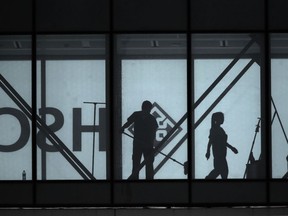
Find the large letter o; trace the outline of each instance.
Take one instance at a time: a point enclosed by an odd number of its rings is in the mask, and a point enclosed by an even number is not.
[[[19,123],[20,123],[21,131],[19,139],[13,144],[9,145],[0,145],[0,152],[13,152],[18,150],[24,147],[27,143],[29,139],[30,133],[30,127],[28,119],[23,112],[14,108],[10,108],[6,107],[4,108],[0,108],[0,115],[11,115],[18,119]],[[1,136],[5,136],[5,134],[1,134]]]

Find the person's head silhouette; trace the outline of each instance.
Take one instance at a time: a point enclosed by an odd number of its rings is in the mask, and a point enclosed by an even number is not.
[[[150,112],[152,108],[152,103],[151,102],[146,100],[146,102],[145,100],[142,104],[142,111],[147,112],[145,113],[150,113]]]
[[[224,114],[221,112],[215,112],[217,113],[213,113],[211,120],[211,124],[212,128],[214,126],[220,126],[224,121]]]

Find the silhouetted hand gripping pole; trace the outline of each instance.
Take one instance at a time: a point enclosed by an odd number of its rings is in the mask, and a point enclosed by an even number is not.
[[[254,162],[255,160],[253,156],[253,149],[254,147],[257,134],[259,131],[260,126],[261,118],[258,118],[258,122],[255,129],[255,132],[251,148],[249,155],[248,160],[246,164],[250,163],[249,162],[249,161]],[[243,178],[244,179],[247,174],[247,165],[245,171]]]

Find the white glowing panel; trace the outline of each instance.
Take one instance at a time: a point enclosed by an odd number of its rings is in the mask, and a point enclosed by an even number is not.
[[[211,125],[211,117],[214,112],[224,112],[225,120],[222,126],[228,136],[228,142],[238,149],[239,153],[235,154],[228,148],[226,160],[227,159],[229,170],[228,178],[243,178],[252,144],[256,126],[259,117],[261,117],[260,112],[261,108],[260,99],[260,66],[255,62],[242,77],[220,101],[217,105],[201,123],[195,130],[195,155],[193,155],[195,162],[195,178],[205,178],[213,168],[213,156],[211,150],[211,156],[208,162],[205,156],[207,148],[208,138]],[[195,75],[194,73],[195,83],[194,81],[195,102],[223,71],[233,59],[210,59],[208,60],[195,60],[194,65]],[[195,110],[195,122],[197,122],[204,113],[229,85],[248,63],[251,59],[240,59],[237,63],[213,90]],[[253,152],[255,159],[259,159],[261,146],[261,135],[259,131],[257,134]]]
[[[128,117],[134,112],[141,110],[141,105],[144,100],[148,100],[160,106],[167,115],[176,122],[178,122],[182,116],[186,114],[187,110],[187,83],[186,60],[161,60],[156,59],[152,60],[122,60],[122,125],[126,122]],[[182,166],[169,159],[159,170],[155,175],[154,179],[177,179],[188,178],[184,174],[184,170]],[[132,146],[133,141],[130,137],[123,135],[122,138],[122,157],[123,162],[122,169],[123,179],[127,179],[131,173],[132,167]],[[187,133],[187,120],[181,126],[181,130],[163,150],[163,153],[168,154]],[[187,159],[187,139],[177,150],[172,157],[184,164]],[[162,124],[165,117],[162,112],[161,117],[157,118],[159,126],[157,141],[161,141],[165,135],[166,124]],[[154,160],[154,169],[156,169],[159,164],[165,157],[159,153]],[[145,179],[145,168],[140,171],[140,179]],[[155,106],[154,111],[161,112]],[[161,135],[160,133],[165,133]]]
[[[31,180],[32,176],[32,161],[31,138],[31,121],[23,113],[10,96],[1,88],[0,90],[1,104],[0,127],[1,140],[0,143],[0,153],[1,161],[0,165],[1,173],[0,180],[22,180],[22,174],[25,170],[27,180]],[[31,61],[0,61],[0,73],[15,90],[16,90],[29,106],[31,106]],[[22,116],[22,120],[15,118],[15,111]],[[20,138],[22,134],[25,138],[24,139]],[[24,123],[21,128],[20,122]]]
[[[56,109],[63,114],[64,121],[62,127],[57,129],[55,133],[68,148],[96,179],[106,179],[107,175],[106,170],[106,151],[101,151],[99,145],[100,136],[106,136],[105,131],[101,130],[99,125],[100,117],[100,108],[105,108],[106,104],[98,104],[96,107],[95,124],[96,128],[94,146],[94,155],[93,152],[93,132],[84,127],[93,127],[94,123],[94,105],[83,102],[97,102],[106,103],[106,89],[105,60],[76,60],[52,61],[46,61],[46,76],[45,81],[46,89],[41,89],[41,79],[43,75],[38,69],[38,108],[41,108],[44,99],[47,107]],[[68,160],[63,157],[59,152],[46,151],[38,147],[37,167],[38,169],[38,179],[84,179],[75,169]],[[46,124],[50,126],[56,121],[55,116],[48,114],[46,117]],[[77,132],[77,137],[81,136],[80,142],[76,142],[73,138]],[[75,123],[81,127],[74,131]],[[47,145],[52,145],[50,141],[46,140]],[[43,91],[46,91],[42,97]]]
[[[287,103],[287,95],[286,93],[288,89],[287,85],[288,81],[288,72],[287,74],[288,60],[286,59],[272,59],[271,64],[271,78],[272,96],[275,106],[275,107],[271,104],[272,117],[277,110],[278,116],[275,117],[272,126],[272,178],[281,178],[287,173],[288,169],[287,165],[288,145],[285,135],[285,133],[287,137],[287,128],[288,130],[287,124],[288,120]],[[280,121],[282,122],[283,130],[281,126]]]

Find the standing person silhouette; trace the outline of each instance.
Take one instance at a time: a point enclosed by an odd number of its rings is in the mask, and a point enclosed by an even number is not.
[[[223,124],[224,120],[224,114],[221,112],[215,112],[217,113],[213,113],[211,120],[211,126],[208,145],[207,146],[207,151],[205,157],[206,155],[207,161],[210,157],[210,149],[212,145],[212,150],[214,158],[214,168],[206,177],[206,179],[215,179],[220,175],[222,179],[227,179],[228,175],[228,166],[226,158],[227,151],[227,147],[230,148],[236,155],[239,151],[234,147],[227,143],[227,135],[224,130],[220,125]]]
[[[127,121],[122,127],[122,132],[124,132],[125,128],[129,127],[130,125],[134,123],[134,128],[133,151],[132,160],[133,162],[131,179],[139,179],[139,170],[142,154],[144,157],[145,164],[146,170],[146,179],[154,179],[154,170],[153,166],[154,158],[154,153],[153,149],[154,141],[156,136],[156,132],[158,125],[155,117],[150,113],[152,108],[152,104],[148,101],[144,101],[142,104],[142,110],[134,112],[127,120]]]

